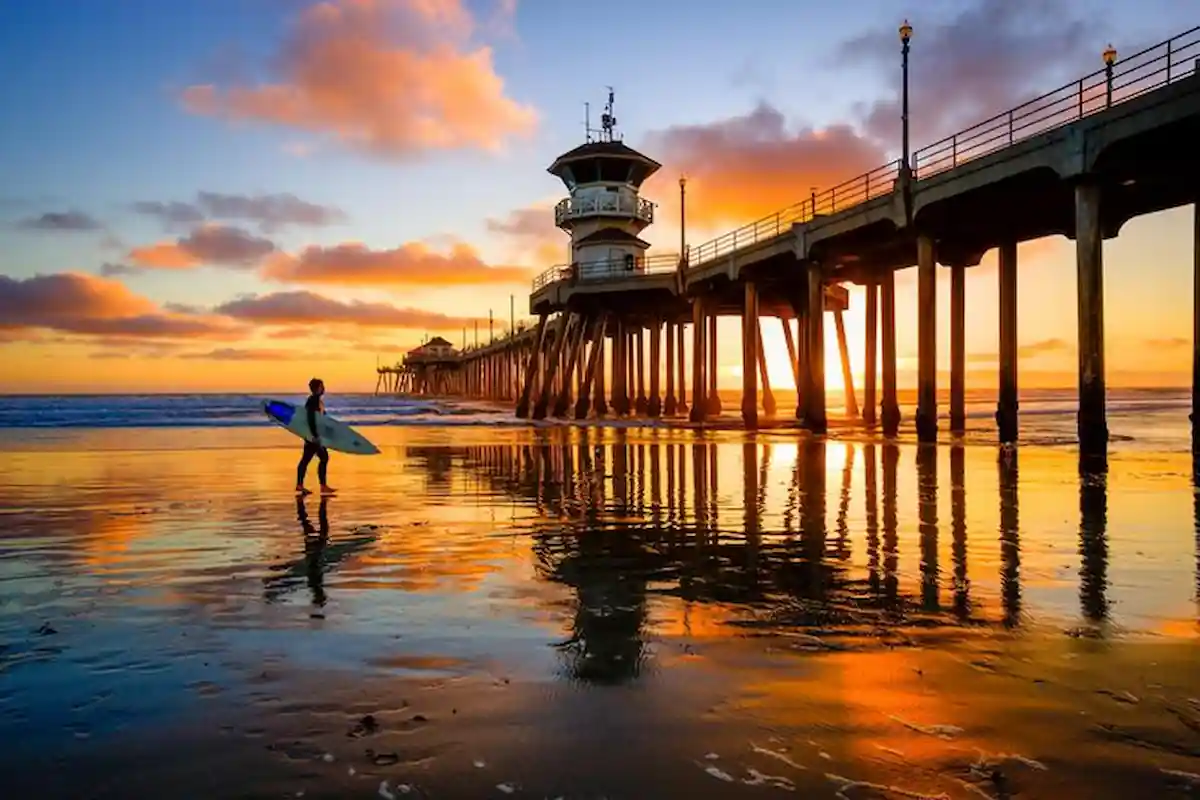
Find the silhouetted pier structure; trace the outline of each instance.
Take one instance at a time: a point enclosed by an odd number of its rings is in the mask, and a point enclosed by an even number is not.
[[[565,415],[571,407],[553,387],[565,353],[568,372],[584,363],[574,413],[656,414],[659,381],[668,384],[661,413],[680,413],[687,375],[680,346],[691,323],[691,420],[702,421],[715,409],[715,321],[722,316],[740,316],[743,335],[743,418],[748,428],[757,425],[760,390],[764,412],[774,411],[760,346],[760,316],[798,321],[795,342],[788,335],[800,424],[817,433],[827,429],[824,361],[825,315],[809,309],[838,310],[838,284],[857,283],[866,290],[866,370],[862,419],[892,437],[900,429],[896,372],[895,271],[915,266],[919,274],[917,434],[925,442],[938,437],[936,303],[936,265],[951,269],[951,372],[949,428],[956,435],[965,429],[965,271],[995,247],[999,252],[1000,357],[997,420],[1001,441],[1016,441],[1018,408],[1016,243],[1059,233],[1077,242],[1079,337],[1079,440],[1084,451],[1106,447],[1102,244],[1133,217],[1195,202],[1200,189],[1197,160],[1186,156],[1200,139],[1200,28],[1195,28],[1122,60],[1109,47],[1103,69],[911,154],[903,157],[679,255],[647,256],[636,231],[653,221],[653,210],[636,191],[658,164],[612,137],[611,96],[602,137],[561,156],[549,170],[563,179],[572,194],[555,210],[559,224],[572,233],[575,261],[542,274],[533,283],[529,308],[539,316],[536,356],[542,368],[528,371],[517,407],[518,416]],[[606,393],[603,368],[606,347],[611,347],[611,385]],[[647,335],[650,352],[648,376],[640,365]],[[1194,383],[1200,383],[1200,354],[1197,350]],[[1193,411],[1200,414],[1200,394],[1194,388]],[[901,28],[906,56],[911,28]],[[659,362],[666,342],[666,375]]]
[[[449,341],[438,337],[408,352],[398,365],[377,367],[378,378],[375,393],[427,396],[452,396],[501,401],[510,401],[515,399],[533,356],[534,330],[521,326],[485,344],[469,348],[455,349]]]

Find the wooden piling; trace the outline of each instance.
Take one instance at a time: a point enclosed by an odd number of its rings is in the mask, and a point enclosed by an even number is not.
[[[757,333],[758,319],[758,297],[755,284],[751,281],[746,281],[744,285],[744,303],[741,317],[743,350],[742,357],[742,376],[743,380],[741,408],[743,423],[747,429],[757,428],[757,395],[758,337]]]
[[[936,256],[933,239],[924,233],[917,236],[918,302],[918,407],[916,417],[916,425],[919,442],[932,442],[937,440],[937,379],[936,336],[937,332],[936,279]]]
[[[882,347],[882,385],[881,422],[884,435],[893,438],[898,434],[900,419],[897,395],[897,358],[895,312],[895,293],[894,272],[890,268],[883,274],[880,284],[880,312]]]
[[[1089,454],[1106,452],[1108,439],[1105,377],[1102,236],[1100,218],[1101,188],[1096,183],[1084,182],[1075,187],[1075,210],[1077,269],[1079,405],[1078,432],[1081,452]]]

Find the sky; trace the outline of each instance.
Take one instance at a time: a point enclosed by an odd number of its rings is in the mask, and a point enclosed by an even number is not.
[[[1099,68],[1106,44],[1129,54],[1195,26],[1192,0],[964,0],[710,3],[609,0],[602,25],[595,6],[546,0],[71,0],[0,2],[0,100],[8,111],[0,140],[0,392],[299,391],[315,373],[336,392],[373,389],[376,363],[391,363],[429,336],[486,340],[490,313],[496,333],[527,316],[530,281],[540,271],[568,260],[568,239],[553,225],[553,206],[567,191],[546,169],[557,155],[583,142],[585,101],[595,117],[612,85],[623,140],[665,165],[642,189],[657,205],[651,254],[679,250],[678,176],[688,175],[686,239],[696,245],[899,156],[899,22],[912,23],[911,130],[917,148]],[[1188,206],[1137,219],[1104,245],[1109,385],[1187,385],[1191,366],[1192,209]],[[1075,245],[1057,236],[1019,246],[1020,355],[1023,385],[1075,385]],[[967,272],[969,384],[984,387],[997,381],[996,255]],[[908,269],[896,278],[900,385],[916,382],[916,275]],[[719,382],[740,384],[738,322],[721,321]],[[791,376],[778,322],[765,322],[771,383],[786,386]],[[855,372],[862,380],[862,295],[853,288],[846,320]],[[949,274],[939,274],[939,362],[948,368]],[[840,370],[827,368],[831,388],[841,387]]]

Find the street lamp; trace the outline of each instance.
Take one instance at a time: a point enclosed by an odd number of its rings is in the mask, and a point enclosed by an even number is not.
[[[1106,87],[1106,108],[1110,108],[1112,104],[1113,82],[1113,67],[1117,57],[1117,52],[1111,43],[1110,43],[1102,54],[1105,65]]]
[[[680,195],[680,257],[682,263],[686,258],[686,212],[685,208],[686,202],[686,176],[681,175],[679,179]]]
[[[900,27],[898,32],[902,43],[902,143],[903,165],[906,174],[910,169],[909,120],[909,91],[908,68],[910,48],[910,40],[914,31],[906,19]]]

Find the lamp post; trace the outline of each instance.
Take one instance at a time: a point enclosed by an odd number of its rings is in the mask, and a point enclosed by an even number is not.
[[[1106,108],[1110,108],[1112,104],[1113,86],[1113,69],[1117,56],[1117,52],[1111,43],[1110,43],[1102,54],[1105,65],[1106,89]]]
[[[910,40],[914,31],[906,19],[899,28],[899,34],[902,45],[902,148],[903,168],[907,174],[910,170],[909,117],[909,67]]]
[[[680,258],[682,263],[686,258],[686,180],[686,176],[681,175],[679,179],[680,195]]]

